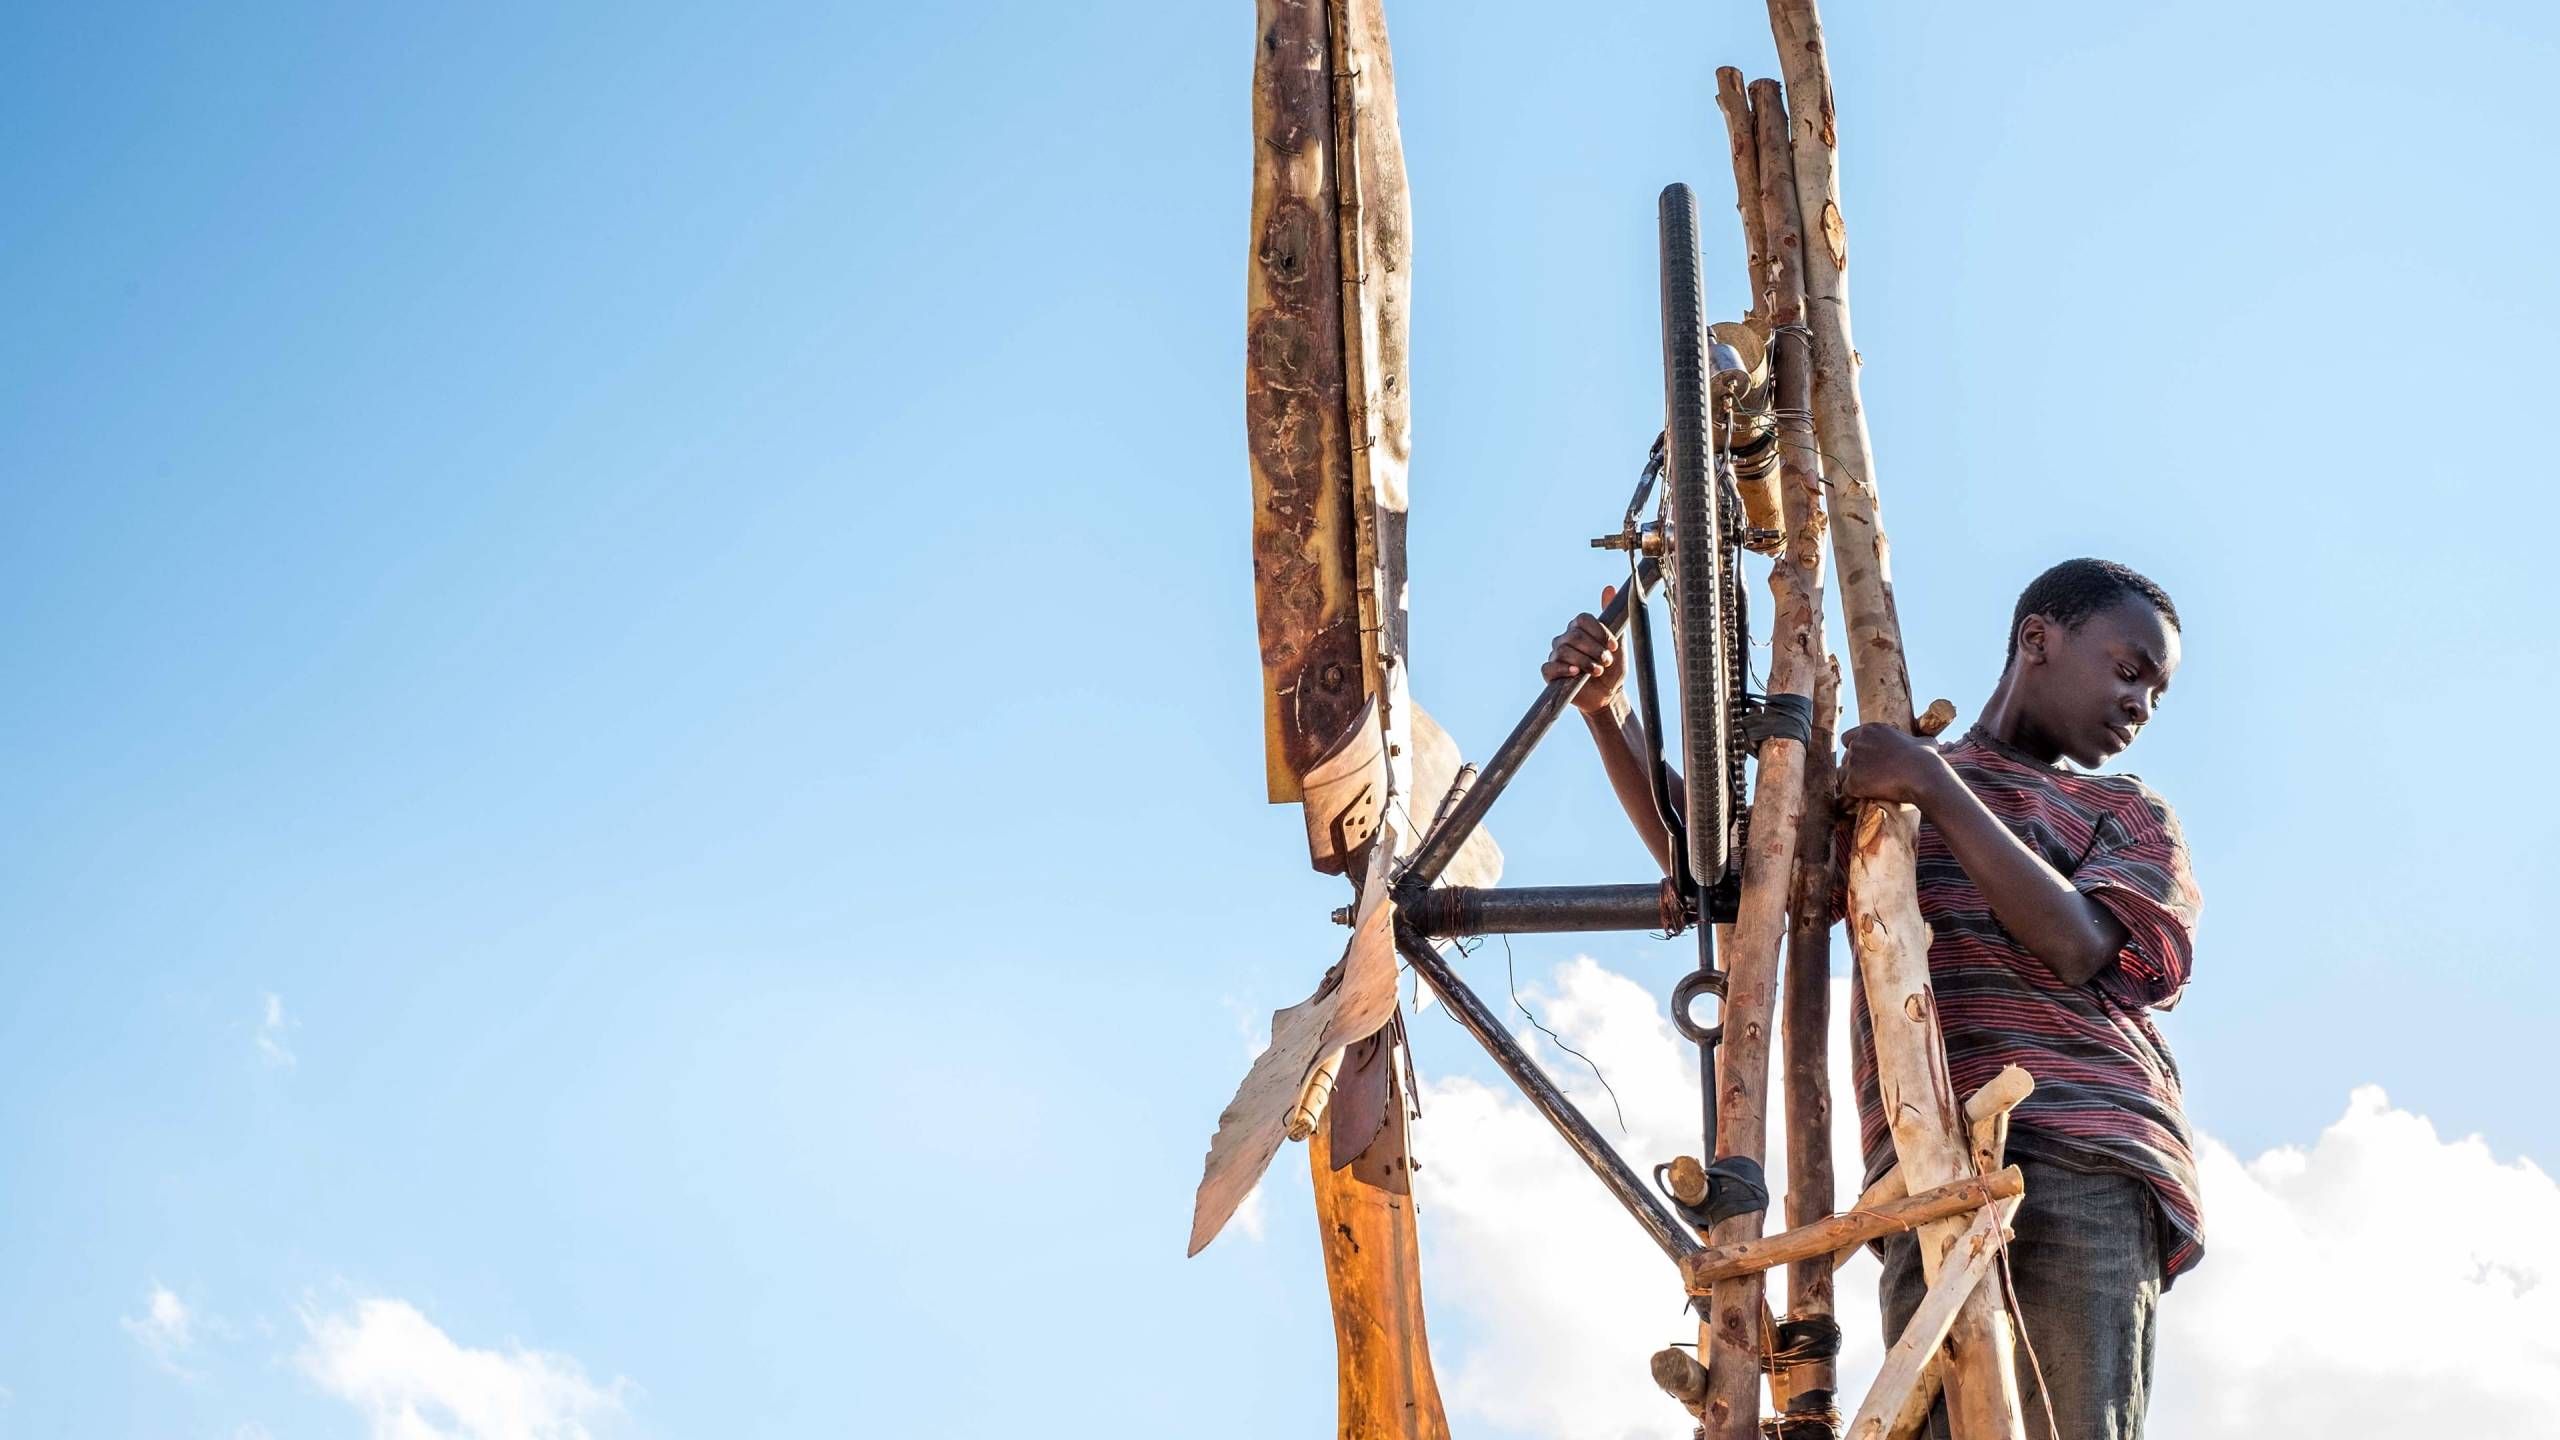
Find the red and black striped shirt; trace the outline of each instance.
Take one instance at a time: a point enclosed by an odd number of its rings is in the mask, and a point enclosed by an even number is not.
[[[2030,848],[2122,922],[2131,936],[2114,963],[2083,985],[2064,982],[2009,934],[1935,828],[1923,820],[1916,849],[1919,902],[1933,936],[1928,960],[1954,1088],[1961,1099],[2011,1063],[2029,1070],[2036,1088],[2012,1117],[2011,1150],[2073,1167],[2131,1174],[2149,1182],[2161,1208],[2164,1281],[2192,1267],[2201,1256],[2203,1235],[2192,1146],[2175,1061],[2144,1011],[2174,1006],[2192,972],[2193,933],[2201,903],[2177,820],[2164,800],[2133,776],[2083,773],[2041,762],[1977,729],[1941,751],[1970,790]],[[1853,1053],[1864,1155],[1869,1183],[1895,1160],[1876,1085],[1872,1033],[1861,986],[1853,986]]]

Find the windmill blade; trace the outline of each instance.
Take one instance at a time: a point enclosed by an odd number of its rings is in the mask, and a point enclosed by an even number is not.
[[[1402,1028],[1400,1014],[1371,1036],[1352,1044],[1340,1053],[1325,1126],[1334,1169],[1351,1166],[1379,1143],[1391,1117],[1402,1118],[1397,1104],[1395,1059]],[[1370,1164],[1358,1171],[1362,1180],[1408,1194],[1409,1176],[1392,1164]],[[1381,1151],[1400,1150],[1401,1145],[1378,1146]]]
[[[1394,906],[1389,895],[1395,821],[1388,819],[1372,852],[1356,911],[1352,938],[1343,956],[1307,1000],[1273,1013],[1269,1045],[1254,1061],[1221,1118],[1203,1165],[1188,1253],[1195,1255],[1215,1238],[1261,1176],[1284,1137],[1287,1120],[1315,1066],[1339,1049],[1376,1032],[1394,1014],[1397,994],[1397,961],[1393,935]]]
[[[1308,1126],[1340,1361],[1338,1431],[1343,1440],[1447,1440],[1424,1334],[1412,1197],[1377,1181],[1406,1172],[1401,1119],[1379,1121],[1354,1165],[1336,1168],[1319,1115],[1327,1094],[1306,1077],[1394,1015],[1396,960],[1384,881],[1450,790],[1456,749],[1410,706],[1407,670],[1406,479],[1410,434],[1407,304],[1410,284],[1409,212],[1383,0],[1256,0],[1252,234],[1247,297],[1246,418],[1253,477],[1256,608],[1264,681],[1267,787],[1270,800],[1305,799],[1311,859],[1330,874],[1358,864],[1355,830],[1371,834],[1352,947],[1314,998],[1274,1017],[1273,1043],[1222,1120],[1194,1215],[1193,1254],[1216,1235],[1278,1144],[1265,1109],[1300,1110]],[[1345,762],[1351,797],[1372,797],[1374,816],[1305,790],[1304,778],[1348,736],[1376,739],[1377,755]],[[1353,1065],[1350,1129],[1405,1102],[1393,1079],[1376,1095],[1379,1066]],[[1487,838],[1451,867],[1480,878],[1499,868],[1499,852]],[[1449,762],[1437,776],[1415,742],[1436,737]]]
[[[1430,715],[1408,702],[1413,741],[1388,738],[1374,698],[1354,720],[1352,730],[1313,764],[1302,781],[1311,857],[1319,870],[1343,870],[1356,853],[1365,863],[1351,942],[1308,1000],[1273,1013],[1269,1044],[1255,1060],[1219,1120],[1196,1195],[1189,1254],[1196,1254],[1214,1240],[1265,1170],[1296,1119],[1301,1130],[1321,1129],[1327,1090],[1309,1082],[1340,1065],[1343,1048],[1376,1035],[1396,1013],[1397,961],[1393,943],[1391,886],[1397,865],[1420,834],[1398,788],[1389,753],[1400,749],[1409,760],[1414,791],[1436,802],[1450,793],[1462,769],[1457,744]],[[1360,1179],[1373,1186],[1404,1173],[1401,1120],[1370,1125],[1365,1141],[1394,1132],[1392,1156],[1345,1133],[1333,1137],[1344,1159],[1368,1158]],[[1502,863],[1499,847],[1480,829],[1438,882],[1487,886],[1498,881]],[[1371,1090],[1377,1075],[1355,1070],[1360,1116],[1380,1115],[1400,1102]]]
[[[1315,760],[1300,782],[1311,864],[1319,873],[1340,874],[1361,854],[1392,806],[1401,824],[1406,850],[1417,844],[1449,797],[1465,768],[1458,743],[1425,708],[1409,700],[1403,712],[1411,718],[1409,738],[1386,734],[1379,722],[1380,706],[1373,700],[1361,711],[1350,730]],[[1485,827],[1478,826],[1439,879],[1442,884],[1482,887],[1497,884],[1504,864],[1501,850]],[[1410,757],[1410,777],[1401,788],[1388,760],[1390,748],[1402,748]]]
[[[1471,783],[1474,772],[1465,768],[1458,742],[1417,702],[1411,705],[1413,724],[1415,831],[1411,841],[1416,845],[1451,799],[1462,774]],[[1462,845],[1435,884],[1483,888],[1499,883],[1505,859],[1488,828],[1480,824]]]

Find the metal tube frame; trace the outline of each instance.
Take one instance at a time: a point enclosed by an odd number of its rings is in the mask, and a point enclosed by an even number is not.
[[[1433,989],[1458,1023],[1474,1037],[1547,1119],[1565,1142],[1675,1264],[1705,1249],[1701,1241],[1626,1162],[1511,1037],[1499,1018],[1449,966],[1431,943],[1400,922],[1396,941],[1407,962]]]
[[[1512,1038],[1499,1018],[1440,955],[1429,935],[1678,930],[1683,923],[1697,925],[1701,970],[1713,968],[1713,921],[1731,917],[1716,913],[1716,901],[1730,897],[1672,880],[1636,885],[1437,889],[1433,886],[1588,679],[1571,675],[1550,682],[1484,765],[1453,788],[1396,883],[1398,948],[1406,960],[1636,1222],[1676,1262],[1702,1248],[1696,1233],[1650,1188]],[[1625,631],[1631,611],[1660,581],[1659,564],[1647,557],[1598,618],[1615,634]],[[1707,1103],[1707,1154],[1713,1154],[1713,1037],[1699,1039]]]
[[[1401,915],[1422,935],[1433,937],[1644,930],[1676,934],[1688,927],[1687,907],[1675,885],[1668,880],[1654,884],[1487,888],[1446,886],[1412,894],[1399,901]]]

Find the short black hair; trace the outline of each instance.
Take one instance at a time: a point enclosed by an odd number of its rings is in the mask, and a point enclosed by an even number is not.
[[[2004,664],[2015,659],[2020,629],[2027,616],[2040,614],[2067,629],[2077,629],[2084,621],[2128,598],[2146,601],[2173,630],[2182,628],[2176,607],[2164,590],[2148,578],[2117,562],[2088,558],[2062,561],[2034,579],[2019,596],[2013,616]]]

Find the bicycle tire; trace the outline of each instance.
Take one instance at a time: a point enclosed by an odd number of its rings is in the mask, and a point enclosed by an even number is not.
[[[1675,183],[1663,189],[1658,203],[1665,391],[1665,482],[1669,534],[1668,579],[1680,688],[1686,826],[1692,872],[1702,887],[1713,887],[1729,870],[1734,816],[1730,795],[1735,753],[1727,639],[1725,518],[1715,465],[1708,393],[1709,365],[1696,197],[1688,185]]]

